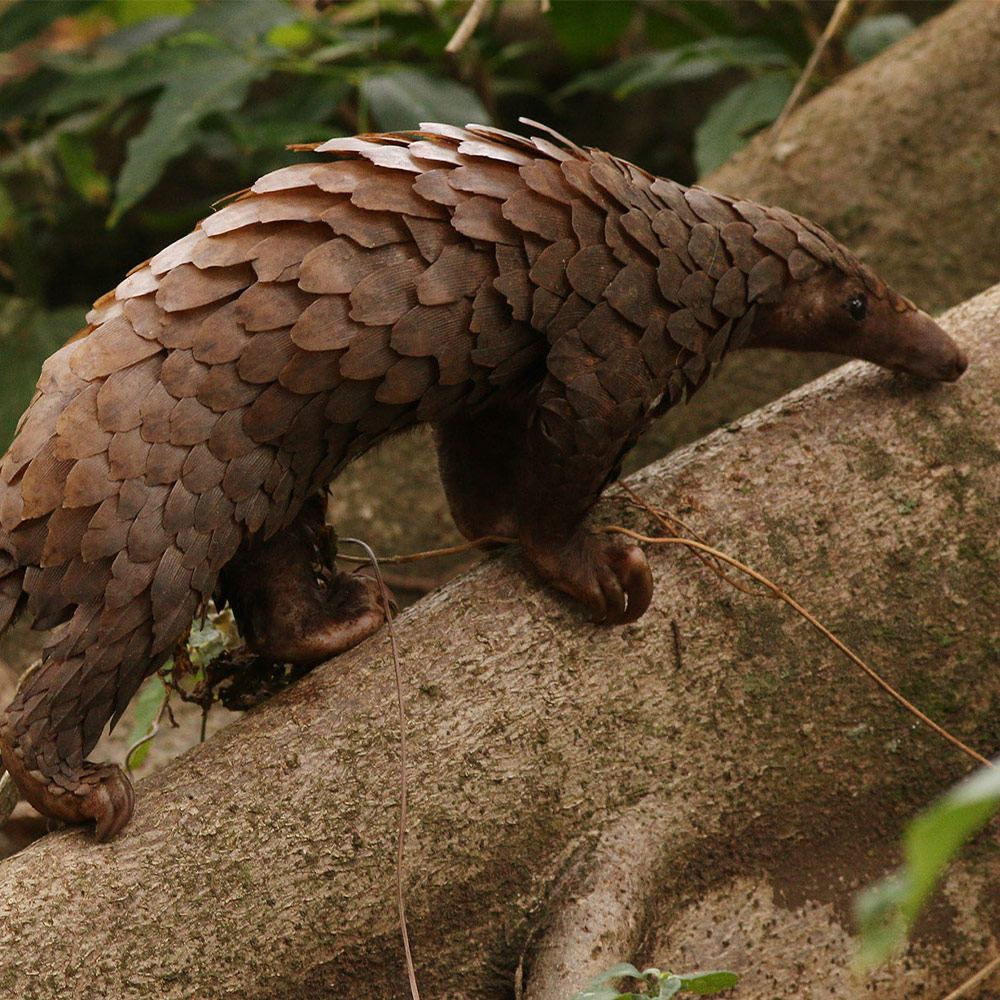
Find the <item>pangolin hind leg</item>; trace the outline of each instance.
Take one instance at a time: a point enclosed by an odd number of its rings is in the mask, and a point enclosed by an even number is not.
[[[100,598],[78,605],[71,617],[53,630],[39,669],[25,682],[0,720],[0,748],[4,764],[26,799],[44,815],[73,823],[96,821],[95,838],[105,840],[115,836],[126,824],[133,810],[134,798],[131,782],[118,766],[86,760],[109,721],[116,721],[145,677],[156,670],[169,657],[169,648],[155,652],[148,599],[141,595],[118,613],[109,613]],[[176,598],[177,613],[190,621],[201,595],[191,591]]]
[[[118,766],[111,764],[102,764],[86,761],[70,771],[60,770],[48,776],[38,767],[29,768],[27,762],[15,748],[14,733],[5,722],[0,722],[0,744],[4,765],[25,798],[44,815],[73,824],[96,820],[95,839],[102,841],[115,837],[130,819],[134,806],[134,791],[130,780]]]
[[[381,627],[387,616],[376,581],[364,574],[329,571],[324,580],[316,567],[322,566],[325,528],[322,496],[310,498],[292,523],[266,540],[249,538],[221,572],[216,590],[217,601],[228,600],[248,647],[258,656],[277,663],[316,664],[356,645]]]

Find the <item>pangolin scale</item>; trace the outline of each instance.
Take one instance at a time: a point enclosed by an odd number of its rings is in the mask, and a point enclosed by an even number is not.
[[[229,598],[251,643],[282,660],[316,660],[358,642],[382,623],[383,612],[367,580],[341,575],[328,595],[315,590],[307,535],[317,516],[316,498],[348,462],[386,435],[421,421],[435,425],[444,484],[458,527],[468,536],[515,535],[540,573],[610,624],[636,620],[651,600],[652,582],[642,551],[586,532],[580,521],[653,417],[694,392],[729,351],[756,345],[835,351],[930,378],[957,379],[966,359],[943,332],[821,228],[788,212],[666,181],[604,152],[581,148],[554,134],[525,138],[491,128],[426,125],[418,132],[335,139],[311,149],[329,157],[276,170],[134,271],[94,305],[85,330],[45,362],[34,398],[0,467],[0,628],[25,608],[48,636],[42,664],[0,721],[3,760],[25,795],[46,814],[73,821],[96,819],[99,839],[116,834],[132,813],[132,786],[117,768],[85,761],[107,722],[117,720],[143,679],[164,662],[205,600]]]

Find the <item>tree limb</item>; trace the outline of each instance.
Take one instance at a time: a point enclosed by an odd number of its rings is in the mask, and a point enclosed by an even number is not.
[[[411,796],[406,882],[417,973],[425,996],[507,997],[522,957],[529,997],[572,985],[619,959],[647,956],[666,968],[676,959],[678,930],[657,945],[657,929],[709,895],[718,882],[768,873],[790,901],[825,900],[837,922],[852,886],[801,864],[804,881],[779,860],[787,853],[821,857],[839,837],[875,871],[891,863],[901,818],[969,765],[885,699],[842,658],[774,604],[741,595],[674,548],[650,554],[658,582],[655,605],[639,623],[626,629],[598,629],[527,575],[515,554],[490,560],[400,616],[398,638],[406,674]],[[393,902],[398,745],[387,638],[380,636],[332,662],[140,785],[136,815],[121,839],[98,847],[79,830],[50,835],[3,865],[2,987],[20,997],[344,996],[363,986],[371,995],[399,996],[406,990]],[[1000,286],[946,316],[945,324],[971,353],[971,371],[953,387],[923,387],[856,362],[642,473],[635,488],[658,504],[679,512],[714,543],[777,580],[923,708],[988,755],[995,727],[997,559]],[[736,971],[775,975],[763,945]],[[975,968],[981,957],[955,944],[950,962]],[[675,663],[670,622],[677,622],[683,644],[682,666]],[[956,972],[921,968],[927,984]],[[843,976],[844,945],[831,967]],[[722,940],[708,957],[725,958]]]

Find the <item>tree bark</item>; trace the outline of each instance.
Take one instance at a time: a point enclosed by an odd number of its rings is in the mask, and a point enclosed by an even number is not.
[[[658,584],[654,607],[635,626],[598,628],[531,577],[514,553],[491,559],[402,615],[397,624],[408,719],[410,804],[405,882],[417,974],[425,997],[511,997],[519,967],[526,997],[559,997],[619,959],[665,967],[728,966],[743,974],[742,998],[799,995],[831,986],[840,997],[905,997],[917,981],[938,991],[990,957],[981,950],[997,926],[988,882],[999,862],[987,852],[967,859],[893,980],[853,986],[846,980],[848,907],[855,888],[894,863],[904,817],[969,768],[969,761],[898,708],[781,604],[740,594],[675,547],[650,552]],[[1,869],[0,993],[21,997],[283,997],[402,996],[407,992],[394,902],[399,746],[388,638],[384,633],[329,664],[139,785],[136,814],[121,838],[98,847],[81,831],[56,832],[6,862]],[[995,747],[998,649],[996,546],[1000,492],[1000,290],[999,286],[944,318],[972,358],[969,373],[954,386],[923,386],[855,362],[645,471],[634,484],[645,497],[676,512],[715,544],[779,581],[931,715],[988,755]],[[609,505],[600,519],[651,527]]]

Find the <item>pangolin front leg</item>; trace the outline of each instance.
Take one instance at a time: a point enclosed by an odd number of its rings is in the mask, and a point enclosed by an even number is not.
[[[593,620],[615,625],[636,620],[648,607],[654,586],[642,549],[590,531],[581,524],[605,485],[617,475],[622,455],[631,445],[637,415],[648,409],[655,389],[637,375],[637,396],[621,404],[602,390],[584,417],[576,413],[567,399],[565,387],[550,374],[536,393],[519,405],[504,405],[437,425],[435,432],[441,476],[453,518],[465,537],[506,536],[519,538],[526,556],[545,579],[589,607]]]
[[[307,502],[294,522],[268,539],[248,539],[220,574],[215,598],[229,601],[248,648],[261,657],[278,663],[315,664],[353,647],[380,628],[387,618],[377,581],[362,573],[333,572],[327,580],[322,580],[315,566],[323,561],[321,557],[325,529],[322,498],[317,495]]]
[[[650,408],[655,388],[636,374],[636,395],[620,402],[600,389],[580,416],[568,400],[565,386],[550,374],[524,407],[502,407],[436,427],[436,434],[442,478],[455,522],[468,538],[503,534],[519,538],[526,556],[546,580],[588,606],[595,621],[617,624],[636,621],[648,607],[653,591],[652,577],[642,549],[590,531],[581,524],[603,488],[617,475],[623,453],[631,446],[633,433],[642,413]]]

